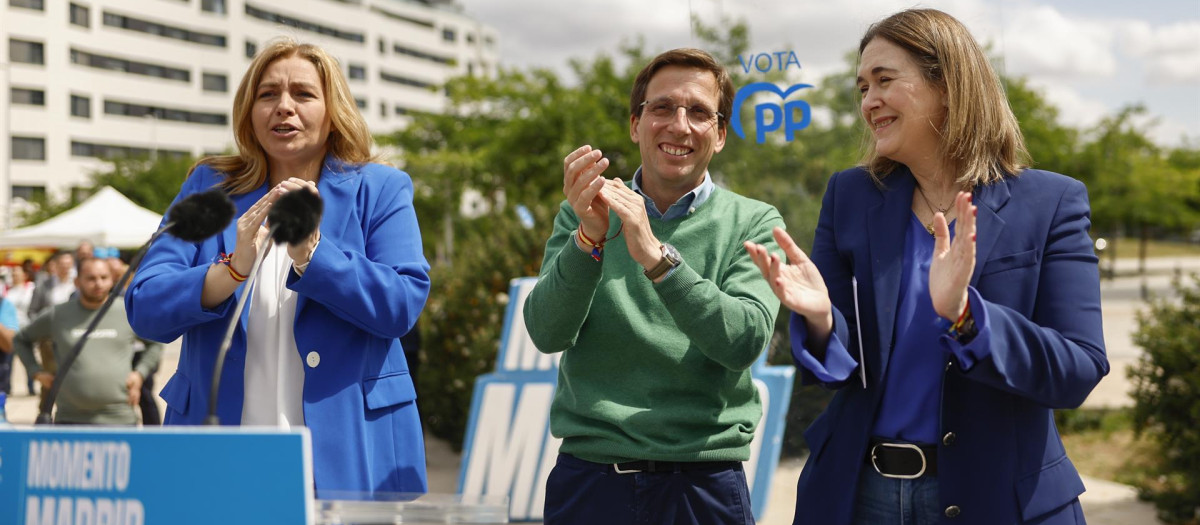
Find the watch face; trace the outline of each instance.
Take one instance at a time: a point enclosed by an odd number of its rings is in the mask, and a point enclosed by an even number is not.
[[[672,267],[677,266],[681,263],[682,257],[675,247],[669,244],[664,243],[663,246],[664,257],[668,259]]]

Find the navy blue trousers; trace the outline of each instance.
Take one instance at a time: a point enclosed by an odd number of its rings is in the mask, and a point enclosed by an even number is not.
[[[546,525],[707,525],[754,524],[746,478],[740,462],[734,468],[687,470],[672,472],[646,472],[619,474],[609,465],[588,462],[566,454],[559,454],[557,461],[547,480],[544,520]]]

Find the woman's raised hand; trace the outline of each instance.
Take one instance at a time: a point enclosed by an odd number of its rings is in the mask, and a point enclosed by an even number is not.
[[[946,217],[941,213],[937,213],[934,218],[935,246],[929,272],[929,289],[933,307],[938,315],[953,322],[957,320],[966,307],[968,299],[967,290],[976,263],[976,218],[977,208],[972,203],[972,195],[968,192],[958,192],[955,201],[956,221],[954,239],[951,243]]]
[[[781,227],[774,227],[773,235],[790,262],[784,263],[778,255],[769,253],[765,246],[748,241],[743,244],[782,304],[794,312],[804,317],[810,330],[817,333],[813,335],[828,334],[832,329],[832,308],[825,282],[816,266]]]

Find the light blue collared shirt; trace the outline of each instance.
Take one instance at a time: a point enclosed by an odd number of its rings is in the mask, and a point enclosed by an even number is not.
[[[644,197],[647,213],[649,217],[668,221],[683,217],[699,208],[712,194],[715,187],[710,174],[706,171],[702,183],[696,188],[684,195],[669,207],[665,213],[660,213],[652,199],[642,191],[641,185],[642,170],[640,166],[633,176],[632,189]]]
[[[648,217],[669,221],[684,217],[693,212],[709,199],[715,187],[708,172],[704,172],[704,179],[698,187],[687,193],[670,206],[665,213],[660,213],[652,199],[641,190],[641,183],[642,170],[640,166],[633,176],[632,189],[639,194],[643,196]],[[679,267],[675,266],[666,273],[667,278]]]

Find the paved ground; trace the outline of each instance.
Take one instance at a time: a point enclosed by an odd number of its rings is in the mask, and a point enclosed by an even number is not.
[[[1139,353],[1129,336],[1136,327],[1134,313],[1142,304],[1142,290],[1159,295],[1168,293],[1171,276],[1178,270],[1183,273],[1200,272],[1200,258],[1161,258],[1148,261],[1146,277],[1132,275],[1137,266],[1136,260],[1117,260],[1115,279],[1102,282],[1105,339],[1112,370],[1083,405],[1088,407],[1127,406],[1131,404],[1128,394],[1130,384],[1125,374],[1126,367],[1137,360]],[[1086,492],[1081,498],[1088,521],[1093,525],[1155,525],[1161,523],[1155,518],[1153,506],[1137,500],[1134,488],[1112,482],[1085,477]],[[782,461],[776,472],[766,515],[760,523],[764,525],[786,525],[792,522],[795,503],[795,487],[803,462],[800,458]],[[446,443],[430,438],[427,445],[430,492],[452,493],[457,491],[460,459]],[[37,399],[26,394],[23,366],[15,365],[13,378],[14,392],[7,404],[8,419],[15,424],[32,424],[38,412]],[[167,346],[156,384],[160,389],[173,371],[178,360],[179,346],[177,342]]]

